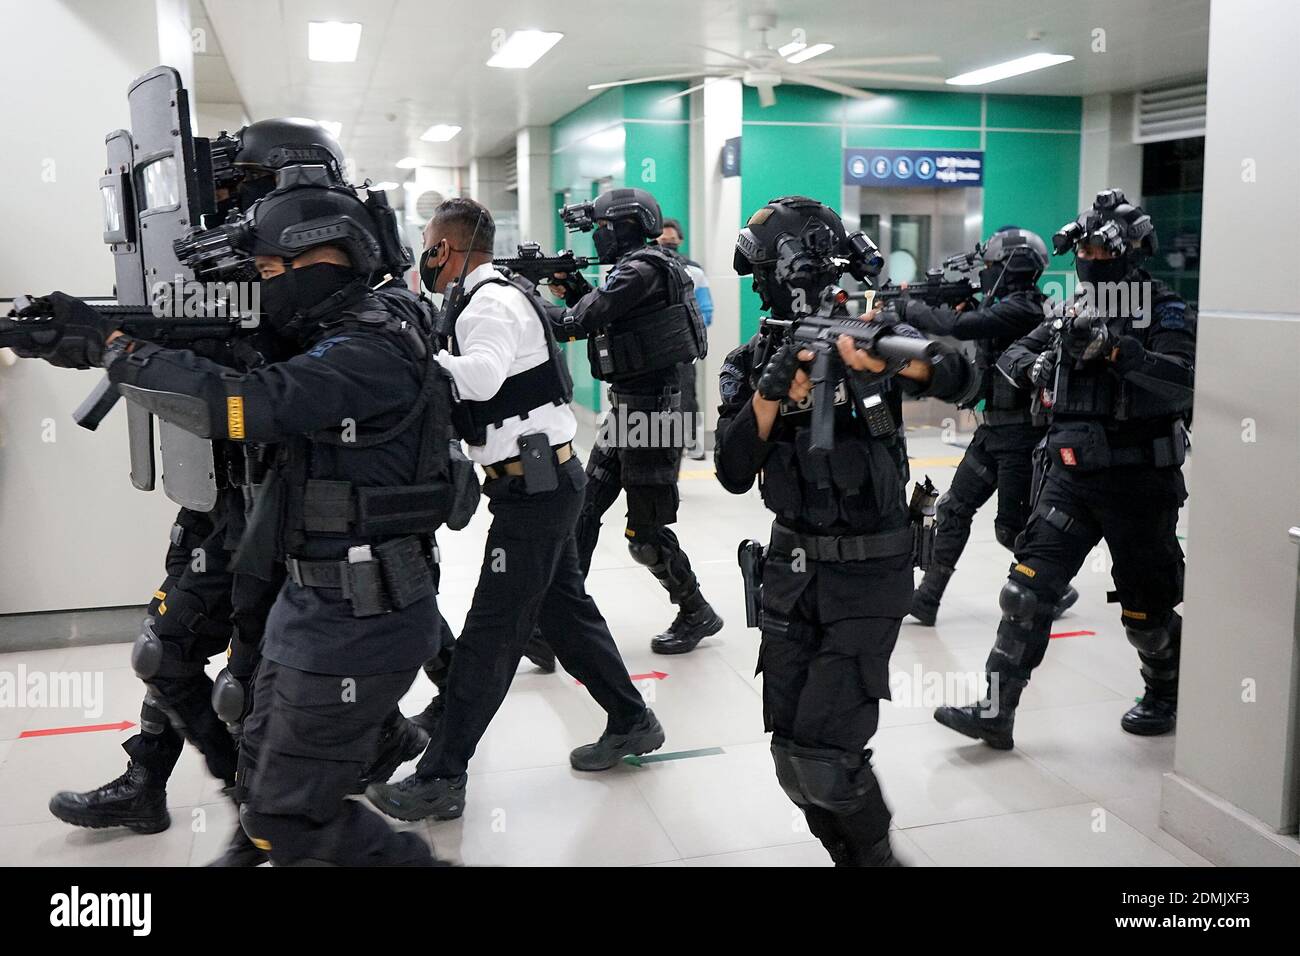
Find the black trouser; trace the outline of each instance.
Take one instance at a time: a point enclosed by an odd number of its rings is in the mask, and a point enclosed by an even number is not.
[[[676,521],[680,498],[677,483],[677,471],[683,451],[679,448],[621,449],[597,445],[587,466],[587,485],[585,498],[575,532],[582,572],[587,575],[599,536],[603,516],[618,498],[620,491],[625,491],[628,507],[625,534],[630,552],[639,563],[646,564],[667,592],[671,602],[689,613],[705,603],[692,567],[675,534],[668,526]],[[654,462],[648,469],[642,466],[643,458]],[[549,643],[552,635],[543,632]]]
[[[1176,692],[1179,618],[1173,608],[1182,600],[1184,555],[1176,537],[1178,510],[1187,493],[1179,469],[1143,466],[1076,475],[1054,466],[1017,548],[1002,601],[1003,617],[987,666],[989,672],[1025,681],[1043,658],[1049,642],[1053,608],[1096,544],[1104,539],[1109,547],[1116,598],[1121,606],[1121,620],[1132,643],[1138,648],[1148,689],[1171,695]],[[1159,631],[1171,634],[1170,645],[1150,654],[1145,648]]]
[[[483,485],[493,519],[488,533],[481,572],[470,609],[457,642],[443,693],[446,703],[440,725],[416,772],[425,777],[455,777],[465,772],[479,742],[508,691],[524,647],[535,626],[540,624],[559,662],[591,694],[609,716],[608,729],[615,732],[629,731],[645,711],[645,704],[632,683],[603,617],[586,590],[573,530],[582,506],[585,480],[580,461],[575,457],[559,466],[559,484],[555,491],[528,495],[522,477],[501,477]]]
[[[199,749],[211,774],[229,784],[233,782],[236,764],[236,744],[211,707],[212,682],[204,672],[208,659],[225,651],[231,638],[231,592],[233,577],[229,570],[225,520],[182,509],[166,555],[167,576],[149,604],[146,623],[162,646],[161,660],[153,674],[144,678],[148,690],[141,710],[140,731],[122,744],[129,756],[147,770],[154,785],[165,786],[187,739]]]
[[[1024,528],[1031,510],[1033,451],[1044,434],[1045,428],[1025,424],[991,426],[983,423],[976,430],[947,491],[938,502],[933,565],[951,572],[968,542],[974,514],[997,492],[997,512],[994,523],[996,539],[1009,550],[1013,550],[1015,539]]]
[[[347,798],[365,767],[373,758],[382,725],[413,681],[417,668],[377,675],[341,676],[310,673],[263,659],[256,677],[253,710],[245,722],[241,754],[241,777],[248,794],[241,808],[241,822],[247,835],[279,865],[313,863],[355,866],[378,865],[429,865],[434,861],[428,845],[415,833],[394,831],[380,815]]]
[[[769,551],[763,577],[763,617],[758,670],[762,672],[765,728],[773,734],[772,748],[778,779],[788,796],[804,813],[810,828],[838,864],[852,864],[861,860],[888,834],[891,815],[872,770],[867,744],[877,729],[880,699],[889,699],[888,661],[899,633],[902,614],[910,592],[911,556],[835,567],[811,561],[802,571]],[[854,582],[863,594],[879,581],[882,596],[864,599],[851,593]]]
[[[685,435],[688,447],[695,448],[703,438],[700,426],[700,410],[697,386],[697,373],[696,362],[684,362],[678,366],[681,392],[681,409],[686,426]]]

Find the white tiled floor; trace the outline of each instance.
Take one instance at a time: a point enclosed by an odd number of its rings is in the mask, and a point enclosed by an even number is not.
[[[734,548],[742,537],[764,538],[769,519],[756,495],[730,496],[713,481],[710,463],[687,461],[683,465],[682,518],[676,530],[727,627],[688,656],[664,658],[651,654],[647,643],[672,617],[661,588],[628,556],[619,533],[622,506],[614,506],[588,584],[611,624],[631,674],[666,673],[641,683],[669,734],[663,754],[681,756],[588,776],[568,768],[567,751],[599,734],[604,717],[578,684],[565,674],[542,675],[525,663],[472,763],[467,814],[459,822],[409,825],[432,840],[440,854],[471,864],[802,866],[830,863],[775,782],[760,715],[760,679],[753,676],[757,634],[745,628]],[[1055,640],[1027,693],[1016,727],[1017,750],[1002,754],[939,727],[930,716],[945,673],[979,672],[993,638],[1008,555],[993,539],[990,508],[981,513],[934,630],[905,623],[892,663],[897,687],[872,744],[879,776],[895,814],[897,853],[914,865],[1207,865],[1204,860],[1157,827],[1160,775],[1173,767],[1173,738],[1134,738],[1119,730],[1119,716],[1141,688],[1136,659],[1104,594],[1110,585],[1102,549],[1075,582],[1083,596],[1057,629],[1096,634]],[[92,787],[120,774],[127,730],[21,738],[22,730],[137,720],[141,691],[129,668],[128,643],[0,654],[0,669],[103,671],[104,713],[90,720],[77,711],[0,708],[0,864],[199,865],[218,854],[234,817],[195,753],[188,748],[169,787],[172,827],[158,836],[78,830],[50,818],[45,804],[55,789]],[[457,629],[468,607],[488,518],[484,509],[464,533],[443,536],[443,611]],[[919,430],[910,437],[915,477],[927,474],[945,488],[962,449],[941,443],[935,430]],[[422,676],[402,703],[408,714],[422,708],[433,692]]]

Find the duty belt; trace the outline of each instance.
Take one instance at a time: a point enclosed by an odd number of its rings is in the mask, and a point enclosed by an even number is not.
[[[303,587],[334,589],[342,589],[349,563],[347,560],[307,560],[287,556],[284,563],[290,579],[296,584]],[[428,561],[431,566],[438,563],[439,556],[436,547]]]
[[[610,393],[611,405],[620,406],[631,411],[672,411],[681,408],[681,393],[680,389],[665,388],[661,393],[654,395],[628,395],[612,389]]]
[[[1012,409],[991,409],[987,408],[982,412],[984,423],[991,426],[999,426],[1013,424],[1033,424],[1034,416],[1030,408]]]
[[[505,476],[522,476],[524,472],[523,464],[519,455],[490,465],[483,466],[484,473],[489,480]],[[568,461],[574,455],[571,443],[567,442],[558,446],[552,446],[554,451],[557,464],[562,464]]]
[[[827,536],[798,533],[774,522],[772,529],[771,546],[774,551],[789,555],[798,549],[810,560],[828,562],[861,561],[899,556],[913,552],[916,532],[910,526],[893,531],[859,535]]]

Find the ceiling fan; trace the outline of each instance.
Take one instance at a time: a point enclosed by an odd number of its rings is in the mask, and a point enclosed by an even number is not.
[[[746,85],[756,89],[762,108],[776,104],[775,88],[783,83],[808,86],[860,99],[871,99],[875,93],[849,85],[844,81],[868,81],[880,83],[899,83],[943,84],[944,77],[863,69],[869,67],[937,63],[942,58],[933,54],[909,54],[822,60],[816,48],[831,49],[829,44],[808,45],[799,40],[778,48],[772,45],[770,35],[776,26],[776,14],[759,13],[748,16],[749,28],[760,32],[762,48],[740,56],[707,46],[694,45],[727,61],[723,64],[707,64],[691,71],[591,84],[587,88],[594,91],[627,85],[704,77],[701,82],[663,99],[667,101],[685,96],[721,79],[739,79]]]

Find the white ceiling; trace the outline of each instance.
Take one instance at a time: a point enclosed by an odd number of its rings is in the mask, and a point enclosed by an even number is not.
[[[377,180],[406,178],[392,163],[408,154],[434,165],[463,165],[474,155],[495,155],[511,148],[519,126],[549,124],[593,96],[586,84],[719,65],[721,59],[691,44],[707,45],[738,55],[759,47],[759,35],[747,27],[749,13],[777,12],[776,46],[796,27],[806,30],[809,43],[828,41],[837,46],[826,58],[936,53],[943,62],[886,70],[948,76],[1037,51],[1073,54],[1074,62],[987,86],[988,92],[1082,94],[1123,90],[1204,73],[1207,61],[1209,0],[784,0],[513,0],[202,0],[250,118],[295,114],[343,123],[342,145],[361,175]],[[564,32],[564,39],[528,71],[487,68],[495,31],[529,28]],[[355,63],[315,63],[307,59],[307,23],[312,20],[345,20],[364,24],[359,54]],[[433,123],[453,123],[465,128],[451,143],[420,143],[418,136]],[[1094,52],[1094,30],[1105,30],[1105,52]]]

